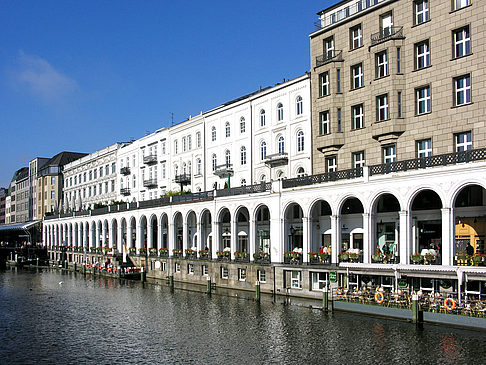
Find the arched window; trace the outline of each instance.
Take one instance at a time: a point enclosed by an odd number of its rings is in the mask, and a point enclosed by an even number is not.
[[[299,167],[297,170],[297,177],[301,177],[305,176],[305,171],[303,167]]]
[[[216,154],[213,154],[212,157],[212,170],[214,171],[216,170],[217,162],[217,158]]]
[[[282,103],[278,103],[277,106],[277,119],[278,121],[282,121],[283,119],[283,105]]]
[[[277,171],[277,178],[279,179],[284,178],[284,172],[282,170],[278,170],[280,171]]]
[[[242,186],[246,186],[246,179],[242,179],[240,185]]]
[[[266,182],[266,177],[263,173],[260,178],[260,182],[262,183]]]
[[[266,159],[267,151],[266,142],[264,141],[263,140],[260,144],[260,154],[261,160],[265,160]]]
[[[177,176],[178,176],[178,165],[174,165],[174,175]]]
[[[231,132],[230,127],[230,123],[227,121],[225,124],[225,134],[226,138],[230,137]]]
[[[285,141],[283,136],[280,136],[278,139],[278,152],[279,154],[283,154],[285,151]]]
[[[304,133],[301,129],[297,134],[297,151],[299,152],[303,152],[304,150]]]
[[[200,175],[202,172],[201,160],[199,157],[196,161],[196,170],[198,175]]]
[[[136,188],[136,175],[133,175],[132,178],[132,187],[135,188]]]
[[[230,166],[231,164],[231,157],[230,152],[231,151],[227,150],[225,152],[225,160],[226,166]]]
[[[123,189],[124,188],[124,184],[123,179],[120,179],[120,188]],[[91,190],[91,187],[90,188]]]
[[[246,147],[244,146],[243,145],[240,149],[240,161],[241,165],[246,165]]]
[[[202,133],[198,132],[196,134],[196,147],[199,148],[201,147],[201,134]]]
[[[245,119],[246,118],[242,117],[240,119],[240,132],[241,134],[245,133],[246,129],[246,126]]]
[[[301,115],[303,112],[303,100],[301,96],[299,95],[296,99],[296,113],[297,115]]]
[[[266,110],[262,109],[260,111],[260,126],[263,127],[264,127],[266,123],[265,116],[265,111]]]
[[[185,175],[187,174],[187,166],[185,162],[184,162],[182,166],[182,174]]]
[[[216,141],[216,128],[214,125],[211,130],[212,141]]]

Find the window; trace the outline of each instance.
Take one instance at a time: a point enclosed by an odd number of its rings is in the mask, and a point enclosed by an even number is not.
[[[303,100],[301,96],[298,96],[296,99],[296,114],[299,115],[303,114]]]
[[[399,47],[397,47],[397,74],[400,74],[401,72],[401,48]]]
[[[174,176],[178,176],[179,174],[178,165],[176,165],[178,164],[174,165]],[[142,176],[142,182],[143,180],[143,175]],[[143,174],[143,170],[142,169],[142,174]]]
[[[364,127],[364,111],[363,104],[357,104],[359,105],[352,106],[352,129],[360,129]]]
[[[175,272],[181,272],[181,264],[177,262],[176,264],[175,262]]]
[[[458,77],[454,79],[454,105],[457,106],[463,105],[471,103],[471,84],[470,75],[463,75],[465,76]]]
[[[337,69],[336,72],[336,87],[337,87],[336,91],[337,93],[341,93],[341,74],[340,69]]]
[[[453,31],[453,57],[456,58],[471,54],[471,42],[470,38],[469,25],[464,27],[460,28]]]
[[[432,141],[429,137],[429,139],[425,139],[417,141],[417,157],[419,158],[432,156]]]
[[[364,166],[365,162],[364,151],[360,151],[352,154],[353,167],[355,168],[359,168]]]
[[[244,146],[243,145],[240,149],[240,161],[241,165],[246,165],[247,160],[246,147]]]
[[[297,170],[297,177],[301,177],[305,176],[305,171],[303,167],[299,167]]]
[[[212,157],[212,170],[214,171],[216,170],[217,162],[217,158],[216,154],[213,154]]]
[[[376,98],[377,106],[377,121],[381,121],[388,120],[389,118],[388,98],[388,94],[383,94],[385,95],[381,95]]]
[[[216,128],[214,125],[211,129],[211,139],[212,141],[216,141]]]
[[[240,132],[241,134],[245,133],[246,127],[245,119],[246,118],[242,117],[240,119]]]
[[[337,108],[337,132],[341,132],[341,108]]]
[[[393,20],[392,13],[390,12],[380,16],[380,20],[382,35],[384,37],[388,36],[392,34],[393,24]]]
[[[278,152],[279,154],[283,154],[285,151],[285,141],[283,136],[280,136],[278,139]]]
[[[222,266],[221,269],[221,278],[223,279],[227,279],[229,278],[229,274],[228,269],[226,266]]]
[[[84,172],[83,175],[83,182],[86,182],[86,172]],[[108,169],[106,173],[108,176]]]
[[[229,150],[226,150],[225,153],[225,162],[227,167],[231,165],[231,154]]]
[[[177,154],[178,152],[178,142],[176,139],[174,142],[174,153]]]
[[[414,3],[414,24],[417,25],[428,21],[429,19],[429,0],[415,0]]]
[[[430,41],[426,40],[415,44],[414,48],[415,50],[415,68],[416,70],[424,68],[430,66],[430,53],[429,42]]]
[[[188,264],[187,269],[189,275],[193,275],[194,273],[194,264]]]
[[[330,37],[324,40],[324,49],[325,59],[330,59],[334,57],[334,42],[333,37]]]
[[[329,76],[329,72],[325,72],[319,75],[319,95],[320,97],[325,96],[330,94],[330,90],[329,85],[330,87]]]
[[[470,131],[466,132],[455,134],[455,150],[456,152],[460,152],[470,150],[472,149],[472,135]]]
[[[260,158],[262,161],[266,159],[266,142],[264,141],[263,140],[260,144]]]
[[[428,86],[424,86],[426,87],[419,88],[415,90],[416,100],[416,114],[419,115],[429,113],[431,112],[431,104],[430,87]]]
[[[99,177],[101,178],[103,175],[103,167],[100,167],[99,170]]]
[[[109,165],[105,165],[105,176],[109,175]],[[84,173],[84,177],[83,178],[85,183],[86,181],[86,173]]]
[[[51,199],[55,199],[55,191],[51,191]]]
[[[263,127],[266,125],[265,115],[265,111],[266,110],[262,109],[260,111],[260,126]]]
[[[230,124],[231,123],[227,122],[225,124],[225,134],[226,138],[230,137],[231,133]]]
[[[258,281],[263,283],[266,282],[266,274],[265,270],[261,269],[259,270],[257,270],[257,279]]]
[[[238,277],[239,281],[246,281],[247,271],[246,273],[246,268],[239,268],[238,271]]]
[[[350,29],[350,49],[355,49],[360,47],[363,45],[362,36],[362,31],[361,24],[358,25]]]
[[[312,272],[311,274],[312,286],[312,290],[319,290],[323,291],[326,290],[327,286],[327,273],[323,272]]]
[[[387,52],[385,51],[376,54],[376,78],[379,78],[384,77],[388,75],[388,71]]]
[[[188,149],[189,151],[192,150],[192,136],[188,135],[190,136],[187,136],[188,145]],[[154,151],[155,153],[156,155],[156,150]]]
[[[300,289],[302,288],[302,273],[299,271],[292,271],[291,274],[291,288],[295,288]]]
[[[322,111],[324,112],[320,112],[320,118],[319,116],[320,122],[320,135],[325,135],[330,133],[330,122],[329,111]]]
[[[51,177],[51,185],[54,185],[55,183],[55,177]],[[75,185],[76,183],[76,176],[75,178]]]
[[[351,67],[351,81],[352,89],[355,89],[360,88],[364,85],[363,80],[363,68],[362,63],[361,63]]]
[[[182,151],[185,152],[187,151],[187,146],[186,137],[182,137]]]
[[[115,180],[111,180],[111,192],[114,192],[115,190]]]
[[[325,160],[326,164],[326,172],[333,172],[337,171],[337,156],[335,155],[327,157],[326,158]]]
[[[161,147],[162,152],[161,150],[161,152],[164,156],[166,153],[166,145],[165,141],[163,143],[162,141]],[[199,137],[200,139],[200,135],[199,133]]]
[[[111,172],[113,175],[116,171],[116,164],[114,161],[111,166]]]
[[[201,160],[202,159],[198,158],[196,160],[196,175],[201,175],[202,173],[202,165]]]
[[[278,121],[282,121],[283,119],[283,105],[282,103],[278,103],[277,108],[277,119]]]
[[[393,145],[384,146],[382,150],[383,152],[383,163],[391,163],[396,161],[396,145],[392,144]]]
[[[202,133],[198,132],[196,134],[196,147],[199,148],[201,147],[201,134]]]
[[[400,118],[402,117],[402,93],[400,90],[397,94],[397,117]]]
[[[301,129],[297,134],[297,152],[303,152],[304,150],[304,133]]]
[[[96,181],[97,177],[97,171],[95,168],[93,171],[93,177]]]
[[[465,7],[471,4],[471,0],[453,0],[453,10],[457,10],[461,8]]]
[[[207,276],[208,274],[208,265],[204,264],[200,267],[202,267],[202,274],[203,276]]]
[[[166,163],[164,162],[161,167],[162,171],[161,174],[163,179],[167,178],[166,177]]]

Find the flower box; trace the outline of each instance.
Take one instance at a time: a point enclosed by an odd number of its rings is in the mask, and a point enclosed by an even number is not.
[[[149,256],[154,257],[158,256],[157,255],[157,249],[155,248],[150,248],[149,251]]]
[[[201,250],[197,253],[199,253],[199,258],[202,259],[209,259],[209,250]]]
[[[302,257],[302,253],[293,251],[289,252],[285,252],[284,255],[284,261],[285,263],[294,264],[302,264],[303,260]]]
[[[159,251],[159,256],[162,257],[168,257],[169,252],[167,248],[160,248]]]
[[[172,256],[178,258],[182,257],[182,249],[173,249],[172,254]]]

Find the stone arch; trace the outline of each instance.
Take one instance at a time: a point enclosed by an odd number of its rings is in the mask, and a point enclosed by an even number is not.
[[[331,253],[332,231],[331,223],[333,214],[331,204],[326,199],[316,199],[309,207],[309,211],[308,215],[310,219],[311,226],[310,239],[310,252],[316,252],[321,251],[322,248],[323,253]],[[320,257],[321,261],[324,257]],[[325,258],[329,260],[329,257]]]

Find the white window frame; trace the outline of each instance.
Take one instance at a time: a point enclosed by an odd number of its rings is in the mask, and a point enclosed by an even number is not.
[[[351,49],[356,49],[362,46],[363,44],[362,29],[361,24],[360,24],[351,28],[350,33],[351,31]]]
[[[212,157],[212,170],[214,171],[216,170],[217,162],[217,158],[216,154],[213,154]]]
[[[208,276],[208,265],[204,264],[203,264],[201,268],[202,268],[202,275],[204,276]]]
[[[471,54],[471,38],[469,25],[453,30],[453,53],[454,53],[453,57],[456,58],[462,57]]]
[[[460,152],[470,150],[472,149],[472,135],[471,131],[467,131],[467,132],[458,133],[454,135],[455,148],[455,152]]]
[[[471,4],[471,0],[453,0],[453,10],[458,10],[465,7],[470,5]]]
[[[376,54],[376,78],[380,78],[388,76],[388,61],[387,52],[386,50]]]
[[[261,109],[260,112],[260,118],[259,116],[260,122],[260,127],[264,127],[266,125],[266,121],[265,114],[266,114],[265,109]]]
[[[225,137],[228,138],[231,136],[231,129],[229,121],[228,120],[225,124]]]
[[[245,133],[246,129],[246,124],[245,119],[246,118],[242,117],[240,119],[240,132],[241,134]]]
[[[299,94],[296,99],[296,114],[298,115],[302,115],[303,113],[303,99]]]
[[[353,153],[353,167],[356,168],[364,167],[365,163],[365,160],[364,151],[360,151]]]
[[[285,138],[283,136],[279,136],[278,141],[278,153],[281,154],[285,153]]]
[[[429,138],[428,139],[418,140],[417,143],[417,157],[419,158],[428,157],[432,156],[432,140],[433,139]]]
[[[471,103],[471,78],[469,74],[454,78],[454,105],[457,106],[466,105]]]
[[[331,130],[330,129],[330,113],[328,109],[327,111],[319,112],[320,122],[320,135],[325,135],[330,134]]]
[[[430,113],[431,111],[431,95],[430,86],[428,85],[423,87],[415,89],[416,107],[416,115],[420,115]]]
[[[337,170],[337,156],[335,155],[330,156],[326,157],[325,161],[326,167],[326,172],[336,172]]]
[[[229,272],[228,267],[224,266],[222,266],[220,270],[221,278],[221,279],[225,279],[225,280],[229,279]]]
[[[333,37],[329,37],[324,40],[324,46],[325,54],[327,59],[330,59],[334,57],[334,39]]]
[[[277,121],[283,121],[284,116],[283,109],[283,105],[282,103],[278,103],[277,106]]]
[[[294,289],[302,289],[302,272],[300,271],[291,271],[291,276],[290,274],[291,280],[291,288]]]
[[[311,272],[311,290],[314,291],[325,291],[328,286],[328,274],[325,272]],[[324,279],[322,279],[322,276],[324,276]]]
[[[352,107],[352,130],[361,129],[364,127],[364,105],[362,104],[358,104],[353,106]]]
[[[330,94],[330,85],[329,72],[327,71],[323,73],[322,72],[319,76],[320,80],[320,96],[326,96]]]
[[[264,269],[261,269],[257,270],[257,280],[261,283],[265,283],[266,281],[266,273]]]
[[[428,21],[429,19],[429,0],[415,0],[414,3],[414,24],[416,25],[424,23]]]
[[[353,89],[357,89],[363,87],[364,83],[363,74],[363,65],[364,64],[360,63],[353,66],[352,67],[352,87]]]
[[[187,268],[188,270],[188,274],[190,275],[194,275],[194,264],[189,263]]]
[[[225,153],[225,162],[226,166],[230,166],[231,164],[231,154],[230,150],[226,150]]]
[[[383,163],[391,163],[396,161],[396,145],[394,144],[386,146],[385,146],[382,148],[383,152]]]
[[[247,275],[247,269],[245,268],[238,268],[238,280],[241,281],[246,281]]]
[[[260,144],[260,158],[263,162],[266,158],[267,154],[267,146],[265,141],[261,141]]]
[[[389,109],[388,94],[384,94],[377,97],[377,121],[384,121],[389,119]]]
[[[246,147],[244,146],[243,145],[240,149],[240,164],[242,165],[246,165],[247,161],[247,156]]]
[[[425,68],[430,66],[430,49],[429,40],[425,40],[415,44],[415,69],[417,70]]]
[[[303,152],[304,150],[305,144],[304,146],[305,140],[305,135],[302,129],[297,132],[297,152]]]
[[[198,132],[196,134],[196,147],[199,148],[201,147],[201,134],[202,133]]]
[[[213,142],[216,141],[216,128],[214,125],[211,129],[211,139]]]

